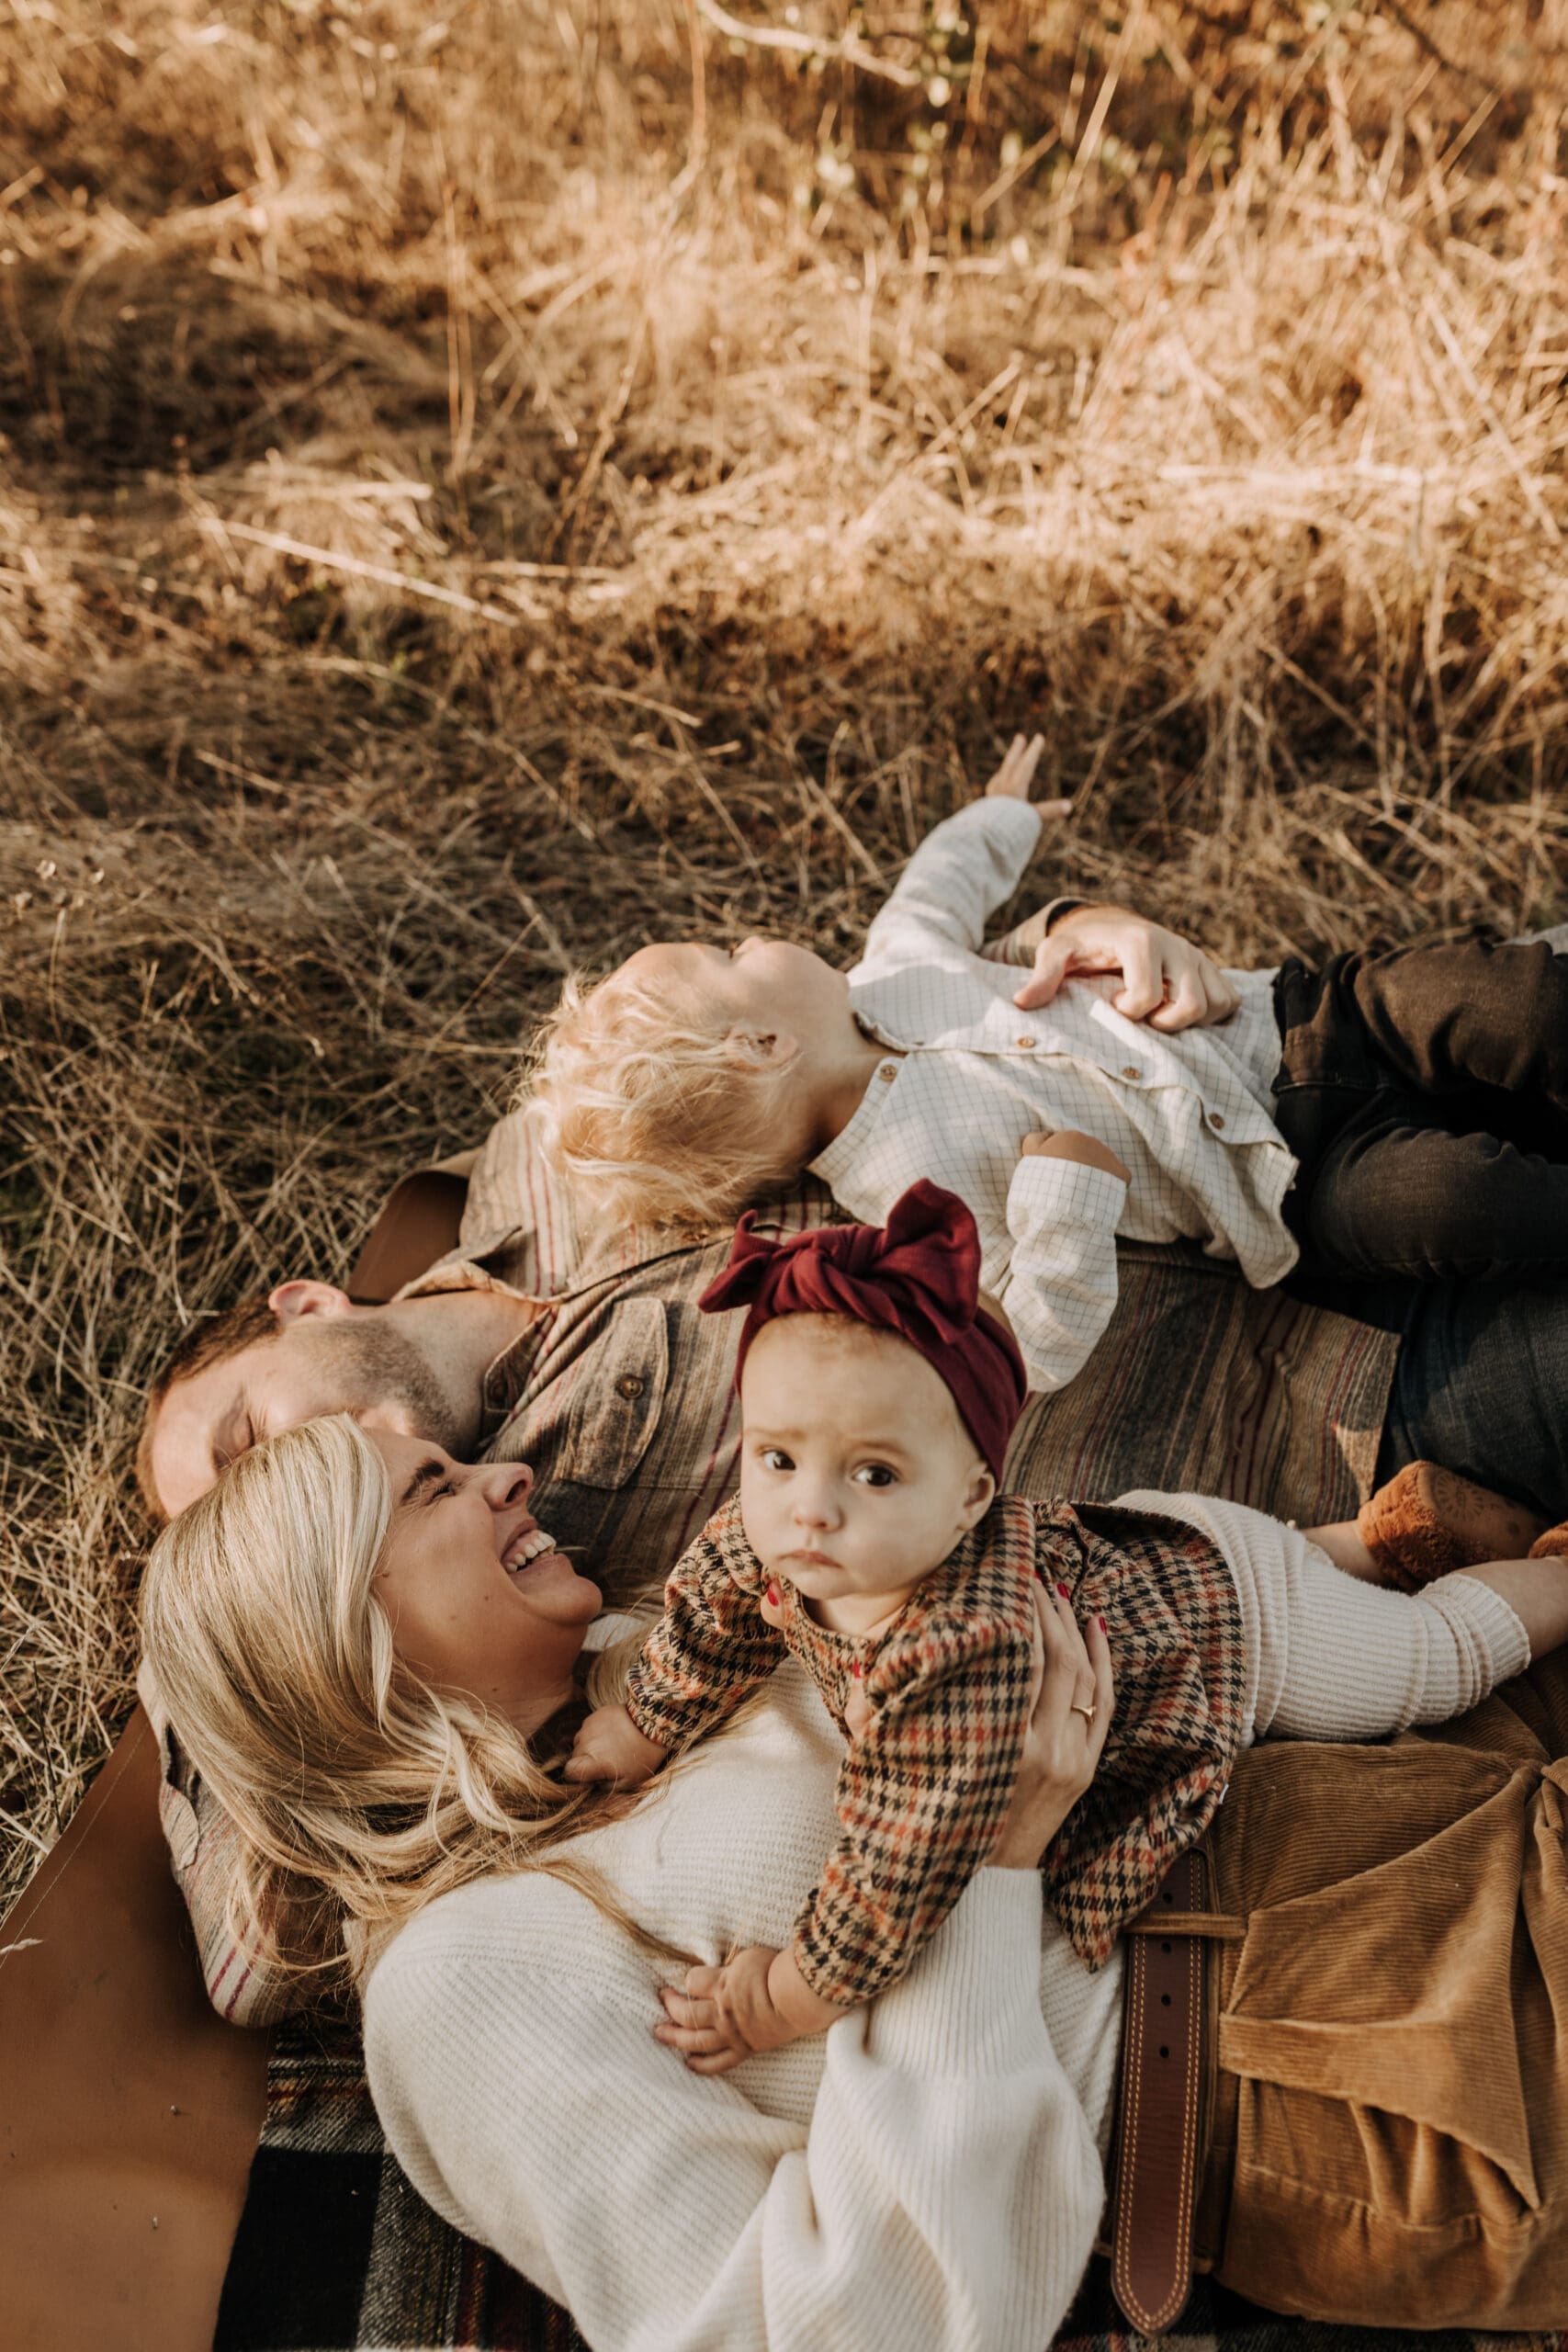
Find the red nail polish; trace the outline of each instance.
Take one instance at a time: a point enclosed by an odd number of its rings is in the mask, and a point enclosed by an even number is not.
[[[1069,1589],[1064,1582],[1057,1581],[1056,1589],[1057,1594],[1065,1600],[1070,1598]]]
[[[782,1594],[776,1582],[770,1581],[766,1590],[766,1598],[769,1604],[775,1607],[782,1606]]]
[[[855,1679],[862,1679],[863,1670],[862,1661],[857,1659],[852,1661],[851,1668],[852,1676]]]
[[[1106,1621],[1102,1614],[1097,1617],[1097,1623],[1100,1631],[1105,1634],[1108,1630]]]

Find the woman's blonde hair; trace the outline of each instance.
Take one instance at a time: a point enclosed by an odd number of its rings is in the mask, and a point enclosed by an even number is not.
[[[609,1221],[708,1226],[732,1223],[741,1209],[799,1172],[800,1161],[780,1147],[791,1063],[750,1045],[719,1016],[708,1023],[622,967],[593,986],[573,978],[539,1034],[523,1094],[548,1158]]]
[[[371,1582],[393,1512],[390,1482],[379,1453],[353,1419],[344,1414],[298,1426],[246,1452],[158,1537],[142,1584],[143,1646],[180,1741],[238,1829],[241,1860],[231,1897],[231,1925],[241,1943],[277,1965],[355,1975],[389,1931],[434,1897],[491,1871],[548,1868],[580,1886],[652,1952],[668,1950],[627,1919],[590,1869],[549,1850],[620,1800],[552,1777],[567,1740],[548,1728],[533,1746],[476,1700],[430,1688],[401,1663]],[[640,1634],[592,1659],[585,1690],[592,1704],[618,1696]],[[347,1921],[366,1930],[343,1941]]]

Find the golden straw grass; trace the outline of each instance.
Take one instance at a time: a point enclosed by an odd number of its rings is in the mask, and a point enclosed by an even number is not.
[[[700,0],[475,0],[444,17],[400,1],[0,0],[0,1374],[6,1404],[0,1776],[10,1892],[51,1840],[129,1705],[131,1602],[143,1537],[125,1476],[141,1389],[188,1316],[291,1271],[340,1275],[376,1200],[401,1165],[477,1136],[505,1095],[520,1037],[572,960],[604,964],[651,934],[765,923],[848,953],[901,857],[1021,726],[1047,733],[1043,789],[1077,804],[1037,881],[1133,900],[1240,960],[1563,915],[1568,547],[1563,5],[1081,5],[724,6]]]

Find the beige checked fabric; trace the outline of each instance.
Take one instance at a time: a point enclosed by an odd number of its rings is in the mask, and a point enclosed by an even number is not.
[[[1073,980],[1047,1008],[1023,1014],[1010,1002],[1018,973],[979,956],[986,919],[1015,888],[1039,838],[1039,820],[1023,802],[982,797],[934,830],[913,855],[850,976],[852,1009],[870,1034],[890,1047],[848,1126],[811,1164],[847,1213],[879,1225],[908,1185],[923,1176],[961,1195],[976,1217],[983,1251],[983,1284],[1007,1306],[1035,1391],[1058,1390],[1078,1374],[1107,1324],[1117,1295],[1116,1237],[1157,1244],[1195,1238],[1213,1256],[1236,1260],[1253,1285],[1277,1283],[1298,1256],[1280,1211],[1296,1166],[1274,1123],[1272,1085],[1280,1061],[1270,973],[1229,973],[1242,1001],[1228,1023],[1168,1035],[1125,1019],[1110,1002],[1121,977]],[[1018,1157],[1021,1136],[1033,1128],[1083,1130],[1109,1145],[1131,1170],[1131,1182],[1060,1159]]]
[[[1191,1525],[1140,1510],[1040,1504],[1004,1495],[878,1636],[852,1638],[817,1624],[789,1580],[776,1577],[784,1617],[775,1629],[758,1611],[768,1577],[744,1536],[738,1498],[718,1513],[669,1577],[664,1613],[632,1670],[627,1707],[643,1734],[677,1751],[716,1725],[791,1653],[803,1662],[841,1731],[858,1667],[873,1718],[847,1750],[835,1791],[840,1836],[797,1921],[790,1947],[806,1980],[821,1997],[852,2007],[900,1977],[988,1856],[1010,1800],[1031,1702],[1032,1588],[1040,1577],[1066,1586],[1077,1614],[1104,1616],[1116,1664],[1115,1719],[1095,1779],[1044,1859],[1045,1893],[1086,1962],[1101,1966],[1124,1922],[1146,1906],[1171,1860],[1207,1826],[1246,1732],[1241,1607],[1231,1574],[1216,1545]]]

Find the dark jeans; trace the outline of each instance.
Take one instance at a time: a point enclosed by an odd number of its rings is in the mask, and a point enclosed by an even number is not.
[[[1412,1459],[1429,1458],[1516,1497],[1555,1523],[1568,1518],[1568,1287],[1557,1285],[1513,1289],[1496,1283],[1414,1286],[1389,1399],[1376,1475],[1380,1484]],[[1346,1311],[1359,1316],[1365,1306],[1351,1303],[1351,1285],[1346,1285]]]
[[[1568,1519],[1568,1283],[1512,1287],[1496,1283],[1419,1283],[1399,1280],[1314,1279],[1296,1273],[1284,1285],[1291,1294],[1401,1336],[1374,1476],[1379,1487],[1412,1460],[1430,1459],[1513,1497],[1554,1522]]]
[[[1281,1044],[1277,1122],[1302,1167],[1285,1208],[1308,1276],[1404,1275],[1426,1282],[1568,1279],[1568,960],[1543,944],[1496,946],[1471,943],[1337,956],[1317,970],[1288,958],[1275,985]]]

